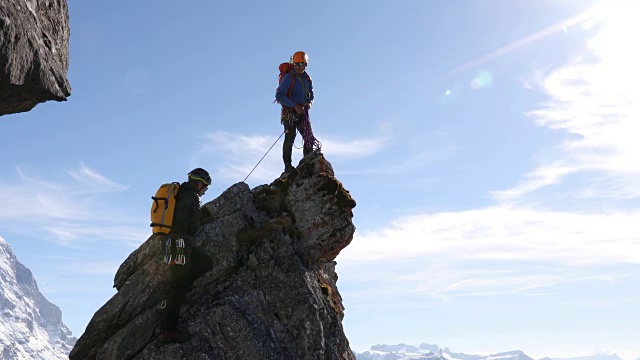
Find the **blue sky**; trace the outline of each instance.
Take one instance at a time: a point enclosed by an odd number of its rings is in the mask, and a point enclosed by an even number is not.
[[[280,134],[279,106],[272,104],[279,65],[298,49],[308,52],[316,99],[311,115],[314,131],[337,175],[358,202],[353,214],[357,230],[352,244],[338,256],[339,287],[346,307],[344,327],[353,349],[360,352],[377,343],[435,343],[462,352],[494,352],[519,349],[535,357],[614,351],[627,360],[640,359],[640,241],[639,128],[638,55],[632,51],[640,6],[631,2],[599,1],[390,1],[256,2],[226,3],[198,0],[183,4],[141,0],[104,3],[69,0],[71,32],[69,77],[73,94],[66,103],[43,103],[28,113],[5,116],[0,120],[0,204],[0,234],[33,272],[44,295],[62,308],[64,321],[78,337],[96,310],[113,295],[112,282],[117,266],[150,235],[148,216],[150,197],[162,182],[183,180],[190,169],[201,166],[211,171],[215,182],[203,199],[208,202],[234,183],[242,181]],[[282,172],[281,139],[247,181],[251,187],[270,182]],[[294,164],[300,159],[302,150],[294,150]]]

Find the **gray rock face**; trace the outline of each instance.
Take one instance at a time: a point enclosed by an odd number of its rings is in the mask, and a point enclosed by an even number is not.
[[[0,115],[29,111],[39,103],[50,100],[63,101],[70,95],[70,85],[66,77],[69,64],[69,38],[70,34],[67,4],[65,0],[1,0],[0,5]]]
[[[115,283],[118,293],[96,313],[69,356],[71,360],[104,359],[143,359],[296,360],[333,359],[356,360],[341,324],[344,308],[336,284],[335,257],[352,239],[355,228],[351,220],[355,202],[334,175],[331,166],[321,154],[312,154],[303,159],[298,167],[298,173],[275,180],[272,184],[259,186],[251,190],[244,182],[233,185],[219,197],[203,206],[204,224],[192,242],[213,259],[211,268],[196,280],[188,292],[180,316],[180,325],[195,335],[182,344],[163,344],[157,339],[162,300],[168,295],[168,269],[159,259],[161,255],[156,238],[152,236],[124,262],[116,274]]]

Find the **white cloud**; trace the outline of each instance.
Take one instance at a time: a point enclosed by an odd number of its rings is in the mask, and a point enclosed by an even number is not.
[[[375,280],[382,292],[427,293],[434,297],[503,294],[508,293],[543,294],[559,284],[583,282],[623,282],[640,267],[640,230],[636,224],[640,214],[640,191],[640,151],[639,92],[638,61],[630,68],[611,66],[619,62],[610,55],[621,56],[621,49],[613,51],[598,51],[600,58],[587,61],[584,57],[528,81],[526,85],[547,95],[548,99],[541,107],[528,113],[538,125],[569,134],[551,154],[523,177],[522,181],[510,188],[492,192],[497,203],[492,206],[462,211],[422,214],[400,218],[388,226],[373,231],[356,233],[353,242],[340,255],[341,273],[358,281]],[[570,211],[557,199],[581,204]],[[625,51],[633,51],[630,38]],[[624,205],[616,206],[614,201],[626,201]],[[591,42],[594,48],[598,47],[598,41]]]
[[[221,179],[239,183],[248,175],[273,144],[273,147],[252,173],[250,179],[254,182],[264,183],[272,181],[280,175],[283,168],[281,157],[282,138],[275,144],[277,137],[273,137],[257,135],[251,136],[220,131],[204,135],[204,143],[193,159],[193,164],[214,163],[208,168],[216,170],[212,174],[214,181]]]
[[[127,187],[116,183],[100,174],[87,167],[86,165],[82,163],[80,169],[74,170],[69,170],[68,173],[70,176],[78,181],[90,186],[93,191],[95,192],[104,191],[102,192],[117,191],[122,191],[127,189]]]
[[[116,219],[101,218],[102,225],[96,226],[95,222],[68,222],[62,223],[58,222],[48,224],[42,228],[45,232],[54,236],[60,244],[70,247],[81,247],[99,240],[114,240],[123,243],[131,247],[137,247],[146,238],[150,235],[150,231],[143,225],[135,226],[137,225],[118,225]]]
[[[523,261],[554,262],[570,265],[592,265],[616,263],[631,263],[640,264],[640,230],[635,224],[640,211],[586,214],[503,207],[496,207],[466,211],[417,215],[396,220],[391,226],[368,233],[357,233],[352,244],[343,251],[341,257],[350,262],[376,262],[414,257],[437,258],[444,257],[467,261]]]
[[[7,205],[0,207],[0,221],[5,229],[34,236],[41,236],[55,241],[64,246],[76,246],[106,239],[134,244],[134,236],[139,244],[142,232],[132,225],[132,220],[105,200],[108,195],[126,190],[126,186],[118,184],[81,163],[80,168],[67,171],[68,179],[62,179],[58,182],[48,181],[29,175],[20,167],[15,168],[19,178],[12,182],[0,179],[0,203]],[[100,224],[96,224],[95,219],[100,219]]]
[[[434,164],[445,160],[451,157],[458,150],[457,146],[450,143],[445,143],[430,147],[425,147],[415,150],[402,149],[397,151],[406,152],[392,163],[384,163],[378,160],[375,162],[375,166],[368,166],[364,168],[358,166],[354,166],[355,169],[342,170],[342,174],[369,174],[392,175],[397,178],[398,175],[410,173],[414,174],[419,173],[423,173],[426,169]],[[433,184],[442,181],[437,177],[432,177],[428,179],[422,177],[412,179],[403,179],[396,183],[391,183],[386,185],[395,186],[414,187],[422,185],[432,186]]]
[[[525,179],[518,185],[510,189],[498,191],[492,191],[491,194],[499,201],[505,203],[509,203],[522,198],[524,196],[544,187],[560,183],[564,177],[577,171],[574,167],[563,165],[561,161],[554,164],[549,164],[543,167],[538,168],[525,175]]]
[[[595,174],[599,179],[598,184],[587,184],[581,193],[581,197],[628,199],[640,196],[640,186],[637,181],[640,171],[640,141],[636,140],[640,132],[640,91],[637,85],[640,81],[640,55],[629,45],[635,41],[630,29],[634,28],[637,21],[625,7],[638,5],[622,5],[613,3],[609,6],[594,10],[606,21],[604,28],[588,43],[598,58],[587,61],[588,56],[581,56],[574,61],[544,74],[537,72],[533,79],[526,82],[527,87],[541,91],[549,97],[544,105],[528,114],[535,119],[536,124],[554,130],[560,130],[572,135],[570,139],[563,141],[558,147],[559,157],[548,163],[543,163],[526,175],[522,183],[513,188],[492,193],[501,201],[516,201],[540,189],[561,183],[570,175]],[[611,184],[615,190],[606,185]]]
[[[283,169],[282,154],[283,135],[276,143],[277,137],[258,135],[245,135],[221,131],[217,131],[204,136],[205,142],[196,155],[193,162],[197,164],[212,162],[217,171],[213,178],[220,178],[236,182],[242,181],[252,170],[269,149],[267,154],[250,176],[250,181],[259,184],[271,182],[280,175]],[[323,153],[338,161],[342,159],[351,159],[371,156],[385,148],[385,139],[375,139],[353,140],[346,142],[342,142],[329,139],[321,139],[323,146]],[[301,140],[298,134],[293,151],[293,162],[295,165],[302,155],[302,150],[295,147],[301,147]]]
[[[383,150],[385,146],[386,140],[382,139],[376,139],[354,140],[343,142],[335,141],[330,139],[322,140],[323,149],[323,153],[331,158],[342,159],[356,159],[369,157]]]
[[[417,295],[443,299],[454,296],[481,296],[507,294],[544,295],[554,286],[572,283],[597,282],[625,282],[629,271],[636,272],[640,264],[640,231],[635,224],[640,212],[599,214],[586,214],[507,208],[487,208],[478,210],[418,215],[399,219],[390,226],[373,232],[357,233],[350,245],[338,257],[339,273],[354,282],[373,284],[367,291],[390,296],[394,294]],[[624,270],[611,270],[614,265]]]

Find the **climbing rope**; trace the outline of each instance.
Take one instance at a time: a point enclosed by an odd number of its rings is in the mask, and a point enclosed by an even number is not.
[[[303,140],[303,146],[305,146],[312,149],[312,151],[321,151],[321,144],[315,137],[312,130],[310,122],[310,118],[308,110],[306,110],[300,122],[300,132],[302,136]]]
[[[302,136],[303,144],[309,144],[312,151],[317,152],[321,151],[322,144],[316,139],[314,135],[311,127],[309,113],[307,108],[304,114],[300,120],[299,129]],[[263,156],[253,168],[243,181],[244,183],[261,162],[280,139],[286,132],[285,129],[280,135]],[[283,109],[282,122],[290,124],[293,123],[293,119],[291,118],[290,113],[287,113],[286,120],[285,119],[284,111]]]
[[[280,134],[280,135],[267,151],[254,167],[251,171],[245,178],[243,181],[245,183],[248,178],[270,151],[280,139],[284,134],[286,130]]]

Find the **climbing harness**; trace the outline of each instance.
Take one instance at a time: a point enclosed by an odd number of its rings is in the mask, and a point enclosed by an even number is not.
[[[244,182],[245,182],[255,169],[266,156],[275,145],[280,139],[285,132],[286,130],[280,134],[280,135],[267,151],[254,167],[251,171],[245,178],[243,181]]]
[[[289,126],[295,126],[302,136],[303,144],[308,145],[302,147],[308,147],[317,152],[321,151],[321,145],[320,141],[316,139],[313,133],[310,122],[310,118],[308,110],[306,108],[304,113],[297,116],[292,108],[283,107],[281,115],[281,124]],[[296,149],[299,149],[296,145]]]
[[[303,143],[312,149],[312,151],[321,151],[321,144],[314,136],[311,128],[309,112],[305,106],[305,110],[301,117],[299,127],[300,132],[303,138]],[[301,75],[295,74],[307,98],[310,99],[310,92],[304,84],[303,80]]]

